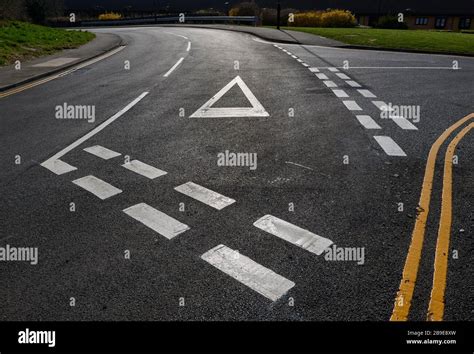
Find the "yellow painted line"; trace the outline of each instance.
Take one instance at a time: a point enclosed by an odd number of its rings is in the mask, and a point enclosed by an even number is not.
[[[117,53],[125,48],[125,46],[120,46],[115,49],[100,56],[80,64],[70,69],[52,75],[45,78],[34,81],[18,87],[16,87],[7,91],[0,93],[0,99],[29,89],[67,75],[78,70],[91,65],[95,63],[105,59]]]
[[[418,208],[418,213],[415,224],[410,245],[404,267],[402,277],[395,301],[390,321],[406,321],[408,317],[416,281],[422,250],[427,220],[429,212],[435,167],[437,155],[441,146],[450,135],[454,131],[469,120],[474,118],[474,113],[463,118],[444,131],[431,147],[428,157],[422,187]]]
[[[461,140],[470,130],[474,128],[474,123],[470,123],[452,140],[447,149],[445,157],[443,181],[442,202],[439,229],[435,257],[433,283],[428,311],[427,318],[428,321],[442,321],[444,314],[444,297],[446,285],[450,238],[451,234],[452,214],[452,173],[454,152],[458,144]]]

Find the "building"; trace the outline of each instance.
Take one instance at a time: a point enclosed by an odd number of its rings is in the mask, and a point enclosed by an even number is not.
[[[386,0],[373,0],[374,6],[369,9],[365,8],[363,9],[353,8],[353,12],[361,25],[374,25],[381,16],[388,15],[396,16],[401,13],[404,15],[404,21],[410,29],[432,29],[458,31],[461,30],[474,30],[474,0],[432,0],[428,1],[422,0],[400,0],[396,1]]]

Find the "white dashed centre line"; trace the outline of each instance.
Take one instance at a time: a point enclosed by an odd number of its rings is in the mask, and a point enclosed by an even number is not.
[[[309,231],[287,222],[271,215],[266,215],[255,222],[253,225],[262,230],[278,237],[290,243],[317,255],[321,255],[333,242],[326,238],[317,235]]]
[[[164,77],[169,77],[174,70],[176,70],[177,67],[183,62],[184,58],[180,58],[176,64],[165,74],[164,73]]]
[[[193,44],[189,41],[188,43],[187,50],[185,51],[189,52],[191,49],[191,45]]]
[[[138,204],[123,210],[123,212],[168,239],[171,239],[190,229],[188,225],[184,224],[160,211],[144,203]]]
[[[269,269],[257,263],[251,259],[224,245],[220,245],[203,254],[201,258],[218,269],[260,294],[273,301],[277,300],[287,293],[291,288],[295,286],[295,283],[289,280]]]

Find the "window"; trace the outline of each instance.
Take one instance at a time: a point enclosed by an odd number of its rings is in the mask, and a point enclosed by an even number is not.
[[[471,25],[471,18],[460,18],[459,24],[459,28],[462,29],[469,29]]]
[[[427,25],[428,23],[428,18],[426,17],[417,17],[415,21],[415,24],[418,25]]]
[[[435,27],[438,28],[445,28],[446,24],[446,19],[447,21],[446,17],[437,17],[435,23]]]

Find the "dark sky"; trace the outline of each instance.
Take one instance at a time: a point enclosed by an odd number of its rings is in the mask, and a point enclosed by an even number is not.
[[[474,0],[281,0],[282,8],[309,9],[316,9],[337,8],[348,9],[354,12],[367,13],[377,12],[379,5],[382,11],[402,11],[409,8],[416,11],[449,14],[465,14],[474,12]],[[93,9],[98,5],[108,10],[123,10],[126,6],[131,6],[136,10],[153,10],[155,1],[153,0],[65,0],[67,9]],[[170,11],[183,11],[213,8],[222,10],[226,8],[225,2],[228,1],[232,4],[239,3],[245,0],[156,0],[158,8],[165,9],[168,4]],[[276,7],[277,0],[255,0],[260,7]]]
[[[153,9],[154,0],[64,0],[68,8],[93,8],[98,5],[108,9],[120,9],[130,5],[137,9]],[[225,2],[233,4],[242,2],[244,0],[157,0],[158,7],[164,8],[168,5],[172,8],[180,10],[193,10],[210,8],[223,9],[226,7]],[[310,8],[313,3],[318,0],[288,0],[290,1],[281,0],[284,7],[293,4],[298,5],[298,8]],[[276,0],[257,0],[257,3],[261,6],[275,7]]]

